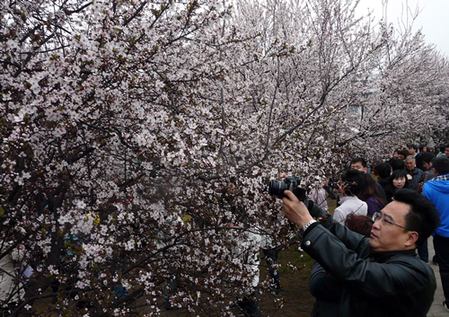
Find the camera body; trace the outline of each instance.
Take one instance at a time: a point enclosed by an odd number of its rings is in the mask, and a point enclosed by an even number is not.
[[[329,182],[328,187],[332,190],[338,190],[339,188],[338,182]]]
[[[287,177],[281,180],[271,180],[269,183],[269,194],[281,198],[285,197],[284,193],[285,189],[291,191],[299,200],[304,202],[306,199],[306,193],[305,189],[299,187],[301,179],[298,177]]]

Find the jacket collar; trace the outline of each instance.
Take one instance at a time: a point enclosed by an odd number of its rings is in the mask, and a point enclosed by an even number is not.
[[[344,196],[340,198],[340,206],[343,202],[352,200],[356,201],[361,200],[356,196]]]
[[[372,261],[382,263],[386,262],[394,256],[398,255],[415,256],[416,256],[416,249],[412,249],[414,250],[395,251],[381,252],[373,252],[371,255]]]

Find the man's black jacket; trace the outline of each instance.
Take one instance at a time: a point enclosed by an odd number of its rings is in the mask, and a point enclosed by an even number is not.
[[[430,266],[418,258],[415,250],[391,252],[372,253],[368,238],[351,231],[345,226],[335,223],[327,223],[325,227],[320,224],[316,223],[307,229],[303,236],[302,248],[341,284],[343,290],[337,316],[420,316],[425,317],[433,301],[436,285],[434,273]],[[323,283],[327,280],[323,277]]]

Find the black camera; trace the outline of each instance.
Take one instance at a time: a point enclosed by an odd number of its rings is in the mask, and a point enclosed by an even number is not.
[[[339,188],[338,181],[332,182],[334,181],[329,181],[328,186],[331,190],[338,190]]]
[[[327,185],[328,189],[325,190],[331,189],[330,190],[334,191],[339,189],[340,176],[335,174],[333,174],[329,177],[328,182],[328,184]]]
[[[306,198],[306,193],[305,189],[299,187],[301,179],[298,177],[287,177],[279,181],[277,180],[271,180],[269,183],[269,194],[282,198],[285,197],[284,193],[285,189],[291,191],[299,200],[304,202]]]

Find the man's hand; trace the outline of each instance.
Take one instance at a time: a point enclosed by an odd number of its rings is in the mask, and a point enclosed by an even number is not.
[[[314,218],[310,214],[306,206],[300,201],[298,199],[291,191],[287,190],[283,192],[285,196],[288,196],[283,198],[283,202],[285,214],[290,221],[296,224],[301,227],[308,223],[308,222]]]

